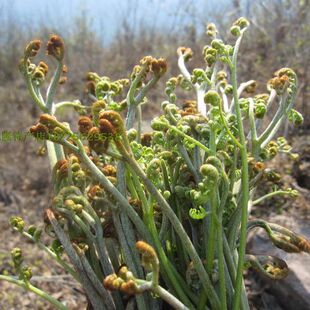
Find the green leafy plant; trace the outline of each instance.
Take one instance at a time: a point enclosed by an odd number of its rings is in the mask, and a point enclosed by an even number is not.
[[[248,217],[252,206],[277,195],[295,197],[298,193],[291,189],[279,189],[256,198],[256,190],[262,182],[276,183],[280,176],[264,165],[281,151],[295,157],[284,138],[273,139],[282,123],[287,119],[295,125],[302,123],[302,116],[292,108],[297,87],[297,77],[292,69],[281,68],[267,84],[268,93],[255,94],[256,81],[251,80],[237,85],[237,59],[240,43],[249,25],[245,18],[239,18],[231,28],[231,34],[237,38],[232,46],[218,39],[215,25],[209,24],[206,28],[212,42],[202,50],[207,67],[188,70],[187,63],[193,55],[189,48],[178,48],[178,64],[182,75],[168,79],[165,91],[168,99],[161,103],[163,114],[152,120],[152,133],[142,133],[142,116],[141,105],[145,103],[147,93],[166,72],[167,64],[165,60],[147,56],[134,68],[129,79],[112,80],[92,72],[88,74],[87,90],[92,105],[83,104],[78,101],[54,103],[57,85],[64,80],[64,42],[56,35],[52,35],[47,45],[47,53],[55,59],[56,68],[44,98],[41,92],[41,86],[46,78],[48,67],[43,61],[37,65],[32,62],[40,47],[40,40],[31,41],[26,48],[20,66],[32,98],[42,111],[39,122],[29,130],[35,138],[45,140],[51,167],[55,196],[50,207],[45,210],[45,231],[49,232],[51,241],[48,246],[41,241],[41,229],[26,225],[20,217],[12,217],[10,221],[13,228],[45,251],[83,286],[90,308],[99,309],[160,309],[167,303],[176,309],[249,309],[243,278],[244,269],[251,267],[274,280],[287,276],[288,268],[284,261],[274,256],[249,254],[245,252],[247,231],[255,227],[263,227],[276,247],[288,252],[310,252],[310,243],[304,238],[283,227],[257,219],[249,222]],[[14,249],[12,253],[18,277],[0,275],[0,280],[10,281],[36,293],[61,309],[67,308],[50,296],[31,285],[31,272],[29,267],[22,267],[22,251]],[[71,106],[80,114],[78,134],[73,132],[68,123],[60,122],[55,115],[62,106]],[[196,94],[196,100],[186,100],[181,107],[177,89]],[[271,106],[278,104],[278,109],[269,124],[263,121]],[[122,113],[126,109],[128,114],[123,118]]]

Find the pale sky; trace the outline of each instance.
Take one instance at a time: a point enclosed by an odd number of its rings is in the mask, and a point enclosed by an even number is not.
[[[0,19],[9,19],[21,27],[26,25],[34,27],[38,27],[42,24],[62,33],[70,30],[70,23],[84,10],[90,19],[92,27],[102,39],[105,44],[109,43],[125,18],[128,24],[136,30],[143,24],[157,29],[174,30],[179,29],[180,26],[194,23],[197,29],[201,29],[206,21],[212,21],[212,13],[214,10],[221,11],[221,7],[230,2],[226,0],[122,0],[87,0],[83,1],[79,0],[0,0]]]

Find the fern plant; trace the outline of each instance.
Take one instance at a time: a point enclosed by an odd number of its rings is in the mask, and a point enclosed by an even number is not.
[[[310,243],[303,237],[281,226],[258,219],[247,220],[252,206],[277,195],[296,196],[298,191],[290,189],[278,189],[257,198],[257,189],[261,183],[278,181],[279,175],[266,167],[266,163],[280,153],[295,157],[285,139],[275,136],[286,118],[295,125],[302,124],[302,117],[293,107],[297,86],[297,76],[290,68],[281,68],[267,84],[267,93],[255,94],[256,81],[237,82],[237,58],[241,42],[250,23],[244,18],[239,18],[230,29],[235,39],[232,46],[218,39],[215,24],[209,24],[206,31],[212,42],[204,47],[205,67],[188,71],[187,63],[193,55],[189,48],[180,47],[177,52],[181,74],[167,80],[165,92],[168,99],[161,104],[163,114],[153,119],[151,133],[141,133],[142,112],[141,105],[146,102],[148,92],[167,71],[167,63],[163,58],[144,57],[133,70],[130,78],[113,81],[109,78],[93,72],[88,73],[87,89],[90,105],[75,101],[54,102],[57,85],[65,81],[64,42],[58,35],[51,35],[47,45],[47,54],[54,58],[56,67],[45,97],[41,92],[49,67],[43,62],[33,63],[42,43],[37,39],[27,45],[20,66],[32,99],[42,112],[38,123],[29,129],[34,138],[45,140],[50,163],[54,189],[54,197],[50,207],[45,208],[44,226],[50,237],[50,245],[41,240],[42,228],[31,225],[27,226],[18,215],[10,219],[12,227],[45,251],[83,286],[90,309],[163,309],[167,304],[176,309],[249,309],[243,278],[245,268],[253,268],[271,279],[281,279],[287,275],[288,267],[284,261],[276,257],[245,253],[247,232],[254,227],[264,228],[274,246],[288,252],[310,252]],[[31,269],[23,263],[22,251],[17,248],[11,252],[17,276],[0,275],[0,280],[7,280],[34,292],[60,309],[66,309],[65,305],[31,284]],[[73,132],[69,124],[57,120],[58,110],[64,106],[72,106],[80,115],[78,122],[79,133]],[[195,99],[182,102],[177,96],[176,90],[188,91]],[[277,110],[267,125],[264,118],[271,110],[271,105],[278,105]]]

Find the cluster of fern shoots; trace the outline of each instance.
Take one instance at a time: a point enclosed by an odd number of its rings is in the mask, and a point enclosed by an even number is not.
[[[178,48],[178,63],[181,74],[167,80],[165,92],[167,99],[161,103],[162,115],[154,118],[151,124],[153,132],[142,133],[142,105],[146,103],[148,93],[167,71],[167,63],[163,58],[144,57],[134,69],[128,79],[113,80],[93,72],[88,73],[87,91],[89,102],[72,101],[54,102],[57,85],[65,81],[66,68],[64,64],[65,49],[63,39],[53,34],[47,43],[47,54],[53,58],[56,67],[45,97],[42,93],[42,86],[48,78],[48,64],[34,61],[42,43],[37,39],[27,45],[20,66],[32,99],[42,111],[38,123],[30,128],[30,132],[36,139],[44,141],[50,163],[54,189],[54,199],[44,211],[44,228],[29,226],[18,216],[10,218],[12,227],[45,251],[82,285],[87,297],[89,309],[165,309],[167,304],[176,309],[249,309],[243,278],[245,268],[253,268],[271,279],[282,279],[288,274],[288,267],[284,261],[274,256],[249,254],[245,252],[247,231],[256,227],[264,228],[274,246],[288,252],[310,252],[310,243],[303,237],[281,226],[258,219],[248,220],[252,206],[277,195],[292,197],[298,196],[297,190],[276,188],[281,178],[278,172],[267,167],[266,163],[282,152],[296,158],[284,137],[276,137],[276,133],[287,119],[296,126],[302,124],[302,117],[293,107],[297,86],[297,75],[289,68],[280,69],[267,84],[266,93],[256,93],[256,80],[237,82],[237,57],[240,43],[250,23],[244,18],[240,18],[231,26],[232,46],[219,39],[215,25],[210,23],[206,29],[211,43],[203,48],[205,67],[189,70],[187,64],[193,56],[190,48]],[[11,252],[18,277],[0,275],[0,280],[7,280],[34,292],[60,309],[66,309],[66,305],[31,284],[31,269],[23,261],[21,250],[17,248]],[[69,124],[58,120],[57,113],[65,106],[72,107],[80,115],[77,125],[80,132],[74,132]],[[257,198],[257,189],[261,183],[268,183],[274,190]],[[182,100],[177,97],[184,91],[194,100]],[[49,236],[50,244],[42,241],[42,230]]]

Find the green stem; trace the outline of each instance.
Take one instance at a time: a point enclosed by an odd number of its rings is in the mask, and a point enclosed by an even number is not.
[[[83,211],[83,215],[86,215],[86,218],[88,221],[94,228],[96,232],[95,241],[97,248],[99,256],[100,261],[102,265],[102,268],[106,276],[107,275],[113,273],[114,271],[104,240],[103,235],[102,223],[96,213],[92,208],[92,207],[86,199],[82,199],[85,201],[85,207],[87,211],[91,214],[91,216],[85,211]]]
[[[31,96],[34,101],[44,113],[48,112],[48,110],[44,102],[37,94],[34,88],[31,80],[31,76],[30,74],[26,74],[25,76],[28,90]]]
[[[142,124],[142,109],[140,103],[137,107],[137,142],[140,143],[141,143]]]
[[[157,201],[163,212],[169,219],[174,228],[192,260],[195,268],[197,272],[209,299],[211,304],[215,309],[219,309],[220,303],[217,295],[214,289],[211,281],[196,250],[193,245],[190,239],[176,215],[164,198],[158,191],[154,185],[147,177],[144,172],[136,161],[128,154],[123,153],[125,150],[120,151],[134,170],[135,169],[136,174],[140,177],[150,193]]]
[[[125,254],[125,261],[131,271],[139,277],[142,277],[143,273],[141,262],[138,255],[137,251],[135,249],[136,238],[132,223],[130,221],[127,214],[123,212],[119,212],[117,215],[118,212],[114,211],[114,221],[117,225],[116,226],[118,227],[117,232],[121,241],[121,244]],[[127,198],[126,175],[126,171],[125,162],[121,161],[117,164],[117,188],[123,197]],[[136,298],[138,309],[144,309],[149,306],[147,299],[147,296],[136,296]],[[129,142],[126,136],[126,147],[129,148]]]
[[[216,151],[216,134],[214,130],[211,125],[210,137],[209,142],[209,147],[212,155],[215,155]]]
[[[179,143],[178,144],[177,146],[180,154],[184,160],[189,170],[190,170],[194,177],[196,183],[200,182],[199,181],[199,175],[193,164],[191,159],[190,158],[186,149],[183,144]]]
[[[154,75],[150,81],[144,86],[135,98],[135,103],[137,104],[141,103],[143,99],[146,95],[149,90],[156,84],[160,77],[159,75]]]
[[[152,292],[157,295],[164,300],[174,308],[174,309],[179,310],[189,310],[189,308],[187,307],[181,302],[166,290],[160,286],[158,285],[152,289]]]
[[[104,302],[108,308],[110,310],[116,310],[116,307],[113,299],[111,293],[104,288],[102,282],[99,280],[92,267],[89,263],[85,255],[83,252],[78,254],[84,270],[84,272],[87,276],[93,285],[96,291]]]
[[[226,202],[228,196],[229,184],[229,180],[227,175],[223,169],[222,175],[223,179],[223,186],[222,191],[223,193],[220,202],[218,213],[218,231],[217,229],[218,235],[217,234],[218,243],[217,241],[218,247],[218,261],[220,292],[220,296],[222,309],[227,309],[227,299],[226,295],[225,276],[225,259],[224,255],[223,226],[222,220],[223,216],[223,212]],[[227,284],[228,286],[229,288],[229,284]]]
[[[53,77],[49,86],[47,90],[46,99],[46,107],[48,111],[50,114],[54,114],[53,107],[53,102],[56,91],[59,81],[60,77],[62,72],[63,66],[62,62],[57,60],[57,66]]]
[[[172,130],[176,132],[180,136],[186,139],[194,144],[199,147],[207,153],[209,154],[211,150],[204,145],[195,139],[188,135],[184,133],[180,130],[174,126],[171,125],[163,122],[159,122],[157,123],[163,126],[167,127]]]
[[[111,308],[108,309],[115,309],[111,304],[109,299],[105,300],[103,305],[102,299],[91,281],[88,277],[85,271],[82,263],[80,259],[72,245],[70,240],[55,217],[54,213],[50,209],[46,209],[46,214],[57,236],[64,248],[71,262],[74,266],[80,279],[80,281],[92,305],[96,309],[106,309],[105,305]]]
[[[251,137],[252,149],[252,153],[256,161],[258,159],[260,149],[260,147],[257,140],[257,133],[255,120],[254,115],[254,100],[251,98],[249,98],[249,118]]]
[[[246,28],[242,30],[242,32],[235,45],[231,68],[231,77],[233,89],[233,94],[236,113],[240,140],[241,145],[240,149],[241,161],[241,174],[242,172],[241,181],[241,187],[242,185],[241,193],[242,197],[241,202],[241,217],[240,240],[240,244],[238,254],[239,258],[238,262],[236,284],[233,305],[233,310],[239,310],[240,306],[240,299],[242,291],[243,269],[244,262],[245,256],[246,238],[248,214],[249,186],[248,166],[247,157],[247,153],[245,137],[240,107],[238,99],[237,86],[237,56],[241,40],[242,40],[243,34],[246,29]]]
[[[211,195],[210,204],[211,205],[210,224],[208,233],[207,252],[207,272],[211,278],[213,267],[215,253],[216,235],[216,215],[218,206],[217,204],[216,191],[215,187],[212,191]]]
[[[295,91],[293,94],[287,94],[287,93],[282,95],[279,108],[275,116],[267,128],[261,136],[260,135],[259,141],[261,144],[262,148],[266,146],[267,144],[273,137],[278,130],[282,123],[286,118],[284,116],[290,111],[293,106],[296,93]],[[276,96],[276,91],[273,89],[270,94],[267,104],[267,108],[271,105],[273,101]],[[278,116],[278,113],[283,113],[283,115]],[[297,90],[297,78],[296,80],[296,84],[295,86]],[[283,108],[280,107],[283,105]],[[284,114],[283,112],[284,109]]]
[[[66,263],[55,253],[50,249],[43,243],[40,241],[35,240],[33,236],[32,236],[28,233],[24,231],[23,230],[22,235],[25,237],[29,239],[36,244],[39,248],[43,250],[52,258],[59,264],[64,268],[64,270],[68,272],[75,280],[79,281],[79,280],[74,270]],[[17,231],[19,230],[15,229],[13,229]]]
[[[269,225],[268,225],[269,223],[264,220],[260,219],[255,219],[257,220],[250,221],[247,226],[247,229],[248,231],[254,228],[259,227],[263,228],[269,234],[267,235],[271,235],[273,232]]]
[[[57,160],[57,155],[55,149],[55,145],[54,143],[50,141],[46,141],[46,146],[48,154],[49,161],[51,170],[53,169],[58,159]]]
[[[26,284],[24,281],[20,280],[18,280],[10,276],[0,275],[0,280],[3,280],[17,285],[29,291],[34,293],[38,296],[42,298],[47,301],[58,309],[64,310],[68,310],[68,308],[56,299],[51,296],[45,292],[39,289],[28,282]]]
[[[147,223],[149,229],[154,241],[154,243],[158,252],[160,261],[164,272],[173,286],[174,289],[177,293],[180,299],[186,304],[192,307],[190,300],[188,298],[182,289],[182,288],[172,272],[173,266],[169,266],[168,259],[164,251],[160,242],[154,220],[153,209],[149,205],[145,193],[137,176],[132,169],[128,168],[131,172],[131,177],[134,184],[136,190],[142,203],[143,210],[146,214],[145,215],[145,219]]]
[[[55,109],[55,114],[60,108],[65,107],[71,107],[82,108],[84,109],[89,107],[87,107],[82,105],[80,101],[78,100],[74,101],[71,102],[69,101],[60,102],[54,105]]]
[[[105,176],[88,156],[85,152],[83,145],[80,140],[76,140],[79,148],[79,152],[77,154],[81,159],[84,164],[88,167],[93,175],[103,186],[107,191],[111,193],[114,198],[119,202],[123,209],[127,214],[136,227],[139,233],[141,238],[144,238],[147,242],[151,242],[150,235],[141,219],[128,202],[128,201]]]
[[[226,120],[223,113],[222,106],[220,103],[219,108],[220,116],[222,123],[223,124],[226,131],[229,136],[232,140],[235,145],[240,148],[241,144],[240,143],[234,136],[229,128]]]
[[[141,80],[148,66],[144,65],[141,68],[140,72],[138,73],[134,79],[131,84],[126,98],[128,109],[126,120],[126,128],[127,130],[133,127],[135,116],[136,106],[141,102],[135,100],[135,93],[137,89],[138,84]]]
[[[159,239],[158,237],[158,233],[155,226],[154,220],[152,215],[150,215],[149,224],[149,228],[154,240],[160,259],[160,261],[165,272],[168,275],[169,279],[172,283],[173,287],[175,290],[180,299],[181,300],[192,309],[194,309],[194,308],[191,302],[187,296],[184,292],[180,284],[175,277],[173,272],[171,268],[172,266],[169,264],[168,259],[163,249]]]
[[[279,195],[283,196],[289,194],[289,192],[284,190],[277,190],[279,191],[275,191],[267,194],[253,201],[252,204],[253,206],[258,204],[265,200],[266,199],[272,198],[274,196]]]
[[[239,98],[244,90],[250,85],[253,83],[253,80],[251,80],[244,83],[241,83],[237,91],[237,98]],[[232,112],[235,106],[235,102],[234,98],[233,98],[229,111],[230,112]],[[231,66],[232,64],[232,63],[229,58],[228,65]],[[242,34],[239,39],[242,37],[243,33]]]
[[[220,224],[217,231],[217,243],[218,247],[217,251],[218,257],[219,280],[220,292],[221,310],[226,310],[227,308],[226,286],[225,273],[225,266],[224,262],[225,262],[224,258],[223,247],[223,234],[222,227]],[[219,218],[219,219],[221,223],[222,217]]]

